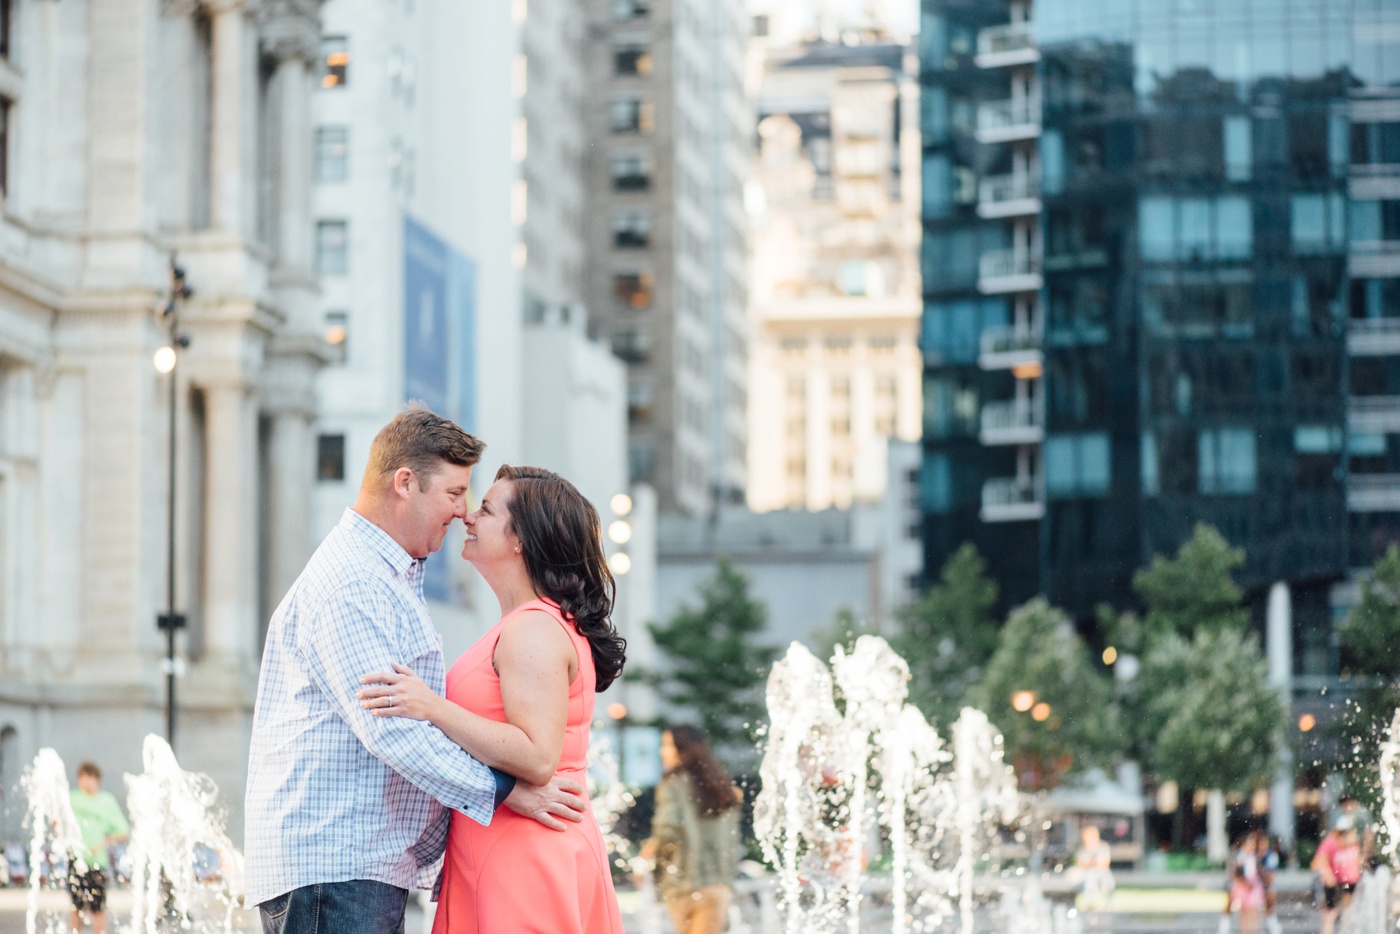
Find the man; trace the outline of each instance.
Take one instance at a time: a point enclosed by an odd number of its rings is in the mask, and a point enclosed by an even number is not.
[[[82,873],[70,865],[68,885],[73,907],[70,920],[70,931],[81,931],[83,913],[89,916],[95,934],[106,934],[105,907],[107,872],[110,866],[109,848],[127,838],[131,830],[113,793],[101,789],[101,771],[93,762],[85,761],[78,767],[77,780],[78,788],[70,791],[71,804],[81,832],[86,850],[81,856],[86,868]]]
[[[471,472],[484,447],[479,440],[418,404],[396,416],[374,439],[357,500],[322,543],[272,617],[266,641],[253,726],[245,816],[246,902],[259,905],[265,934],[297,934],[314,931],[341,934],[400,934],[409,889],[431,884],[443,850],[448,824],[444,804],[486,825],[500,803],[561,831],[560,817],[578,822],[584,807],[579,784],[560,778],[539,789],[485,767],[424,720],[373,717],[355,697],[364,674],[406,664],[441,694],[445,686],[441,639],[431,625],[422,592],[424,558],[440,548],[451,522],[465,517]]]

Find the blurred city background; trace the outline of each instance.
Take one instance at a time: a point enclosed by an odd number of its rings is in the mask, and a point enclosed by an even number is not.
[[[1066,848],[1086,821],[1099,825],[1119,864],[1160,871],[1219,865],[1231,837],[1263,827],[1304,867],[1342,793],[1377,808],[1376,750],[1400,695],[1400,428],[1400,0],[542,0],[0,0],[0,842],[23,840],[19,776],[40,747],[136,773],[145,733],[171,734],[182,763],[219,782],[237,839],[261,640],[271,611],[355,493],[373,434],[409,399],[422,399],[487,441],[478,494],[502,462],[540,464],[570,476],[601,511],[632,675],[599,699],[626,781],[641,791],[657,781],[660,721],[702,722],[736,774],[756,776],[767,667],[795,639],[824,657],[862,632],[884,635],[911,664],[911,697],[940,730],[969,702],[994,719],[1022,789],[1060,799]],[[462,560],[460,527],[429,565],[428,594],[450,658],[496,621],[496,602]]]

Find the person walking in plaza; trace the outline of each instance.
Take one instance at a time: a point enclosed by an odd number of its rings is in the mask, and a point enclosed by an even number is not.
[[[738,822],[742,795],[710,748],[703,733],[695,726],[677,725],[662,733],[660,752],[664,774],[656,789],[652,835],[644,844],[640,856],[655,861],[659,893],[673,919],[678,934],[716,934],[724,928],[732,895],[732,885],[736,874],[739,848]]]
[[[477,511],[466,517],[467,536],[462,553],[486,581],[498,599],[502,619],[456,661],[446,678],[446,700],[427,687],[410,665],[367,672],[359,696],[365,710],[385,719],[414,718],[429,722],[478,760],[539,784],[558,774],[584,781],[596,692],[606,689],[622,672],[626,643],[610,622],[616,588],[604,555],[599,513],[567,479],[540,468],[503,466]],[[563,834],[553,834],[529,820],[502,813],[488,826],[453,813],[433,934],[622,934],[623,928],[602,833],[591,811]]]
[[[101,787],[102,774],[98,766],[88,760],[78,766],[77,788],[70,791],[70,800],[86,849],[80,856],[85,869],[80,871],[70,862],[68,885],[72,905],[70,931],[81,931],[84,914],[90,919],[94,934],[105,934],[107,929],[105,912],[107,873],[111,867],[109,850],[129,837],[130,827],[115,796]]]
[[[259,907],[265,934],[332,931],[336,934],[402,934],[408,890],[435,882],[447,832],[446,808],[483,825],[513,811],[559,833],[583,816],[582,786],[577,778],[532,771],[533,785],[488,767],[428,724],[406,719],[380,719],[363,710],[356,695],[364,672],[410,664],[432,691],[445,686],[441,641],[429,618],[422,588],[425,558],[440,548],[451,522],[464,518],[471,473],[484,447],[478,439],[420,405],[411,405],[381,430],[373,442],[358,497],[320,546],[274,613],[268,629],[254,713],[245,808],[246,902]]]
[[[1116,884],[1111,869],[1112,857],[1110,845],[1103,840],[1099,827],[1086,823],[1081,830],[1081,845],[1075,856],[1075,870],[1082,878],[1084,909],[1088,911],[1104,911],[1108,906],[1108,902]]]
[[[1258,934],[1260,916],[1267,908],[1269,887],[1272,881],[1272,874],[1266,866],[1267,840],[1260,831],[1251,831],[1246,835],[1232,854],[1229,862],[1230,874],[1225,912],[1221,922],[1221,932],[1228,931],[1229,916],[1233,913],[1239,914],[1241,934]]]
[[[1338,918],[1346,912],[1352,895],[1361,876],[1361,845],[1350,816],[1343,814],[1335,818],[1332,829],[1320,843],[1311,865],[1322,881],[1324,894],[1322,934],[1334,934]]]

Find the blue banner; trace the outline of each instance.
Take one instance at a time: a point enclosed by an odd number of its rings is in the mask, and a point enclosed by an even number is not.
[[[404,372],[405,401],[417,400],[470,431],[474,430],[475,412],[474,342],[477,270],[475,262],[459,253],[412,217],[404,216]],[[450,563],[456,555],[430,557],[425,570],[425,596],[441,602],[461,602],[452,585]]]

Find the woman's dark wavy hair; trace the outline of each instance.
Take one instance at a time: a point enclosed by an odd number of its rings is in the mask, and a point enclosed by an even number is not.
[[[739,801],[734,793],[734,784],[728,772],[714,755],[701,729],[691,725],[675,725],[667,728],[679,755],[680,765],[673,771],[682,772],[688,776],[701,813],[706,816],[718,815],[738,805]]]
[[[572,483],[554,472],[536,467],[503,465],[495,477],[512,483],[508,507],[510,529],[520,538],[526,571],[536,592],[555,601],[573,620],[578,632],[588,640],[595,666],[597,691],[603,691],[620,675],[625,661],[626,642],[611,622],[616,587],[603,551],[599,513]]]

